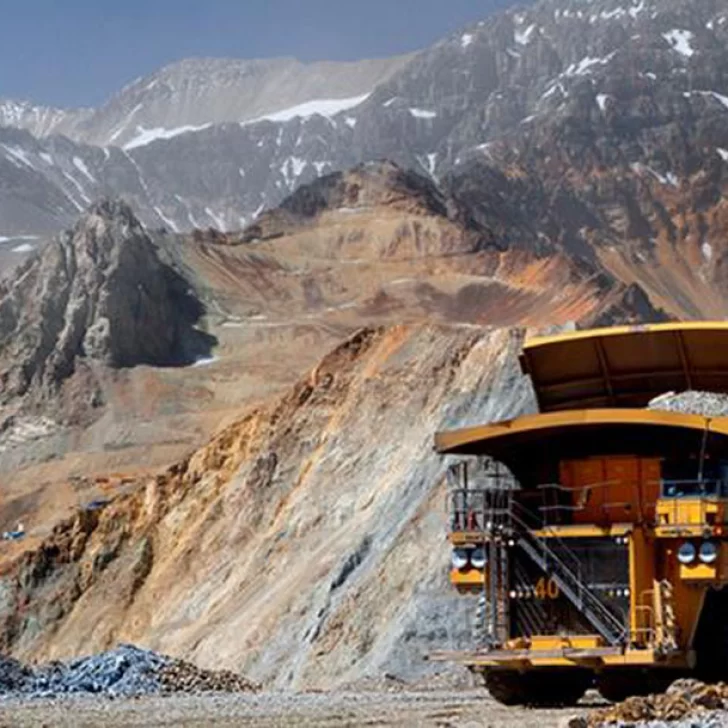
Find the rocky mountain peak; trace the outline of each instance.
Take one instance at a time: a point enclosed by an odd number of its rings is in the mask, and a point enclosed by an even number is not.
[[[60,235],[16,270],[13,276],[0,282],[0,404],[9,405],[28,394],[24,404],[54,404],[63,415],[99,402],[99,382],[105,368],[129,367],[140,364],[174,365],[193,361],[209,347],[210,339],[193,328],[203,311],[200,302],[188,293],[188,284],[160,260],[156,247],[127,204],[116,200],[104,200],[91,206],[73,229]],[[70,386],[74,392],[72,404],[54,395]]]
[[[409,210],[416,206],[433,214],[447,215],[446,203],[442,194],[431,180],[388,161],[378,161],[363,164],[345,172],[331,174],[299,189],[282,203],[280,209],[302,217],[312,217],[324,210],[346,207],[356,209],[379,206],[386,206],[400,209],[403,205]]]
[[[453,205],[431,180],[410,170],[403,169],[391,161],[377,161],[362,164],[344,172],[335,172],[300,187],[276,208],[263,213],[256,223],[248,228],[243,235],[243,241],[275,237],[313,223],[324,212],[358,213],[380,209],[412,214],[447,217],[454,213]]]

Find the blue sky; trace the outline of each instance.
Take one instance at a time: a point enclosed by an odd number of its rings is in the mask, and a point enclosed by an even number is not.
[[[513,0],[4,0],[0,30],[0,96],[62,106],[95,105],[135,77],[150,73],[168,62],[191,56],[223,56],[245,58],[292,55],[303,60],[352,59],[390,55],[420,48],[474,20],[483,19],[495,9],[514,4]]]

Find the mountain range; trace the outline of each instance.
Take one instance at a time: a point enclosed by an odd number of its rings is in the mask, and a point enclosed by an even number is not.
[[[719,0],[705,0],[689,8],[679,0],[547,0],[525,9],[495,15],[418,53],[388,60],[306,66],[290,60],[257,61],[186,60],[129,85],[98,109],[74,111],[44,109],[6,100],[0,106],[0,173],[0,236],[43,235],[68,225],[93,199],[111,194],[126,198],[146,225],[180,231],[211,227],[230,231],[248,226],[265,208],[273,208],[301,184],[372,159],[388,159],[443,183],[473,164],[503,173],[557,177],[564,194],[586,194],[585,190],[572,191],[559,166],[559,158],[588,175],[595,168],[615,185],[681,187],[701,168],[722,177],[728,143],[723,124],[728,105],[725,13]],[[617,217],[614,200],[597,200],[604,191],[592,190],[588,202],[605,202],[605,217]],[[532,232],[549,238],[548,228]]]

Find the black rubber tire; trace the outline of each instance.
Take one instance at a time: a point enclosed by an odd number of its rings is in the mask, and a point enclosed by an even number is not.
[[[682,675],[651,671],[617,670],[619,671],[608,671],[597,676],[596,680],[597,688],[602,696],[607,700],[617,703],[634,696],[643,696],[651,694],[664,692],[674,680]]]
[[[709,590],[706,596],[698,627],[694,645],[697,661],[695,676],[699,679],[709,683],[713,682],[728,681],[728,621],[725,617],[728,607],[728,587],[720,590]]]
[[[490,670],[485,672],[483,676],[486,688],[492,697],[498,702],[507,706],[513,706],[525,704],[527,696],[527,675],[510,670]]]
[[[487,671],[484,676],[485,684],[492,697],[501,704],[509,706],[526,705],[537,707],[575,706],[594,681],[591,672],[575,669],[567,670],[538,670],[522,673],[510,670],[495,670]]]
[[[597,688],[602,697],[611,702],[615,703],[619,703],[632,696],[641,696],[649,694],[646,681],[640,679],[640,677],[631,673],[625,673],[621,671],[619,672],[609,673],[598,675],[596,680]]]
[[[526,704],[536,707],[567,707],[576,705],[593,683],[593,674],[589,671],[577,669],[568,669],[564,670],[545,670],[535,671],[528,674],[529,679],[528,694]]]

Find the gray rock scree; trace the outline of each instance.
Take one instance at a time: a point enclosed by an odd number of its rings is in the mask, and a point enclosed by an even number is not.
[[[23,698],[51,698],[71,694],[92,694],[110,697],[128,697],[177,693],[256,692],[260,687],[242,676],[229,671],[213,671],[200,669],[190,663],[130,645],[121,645],[108,652],[67,662],[54,662],[34,668],[26,666],[14,659],[5,657],[0,658],[0,699]]]

